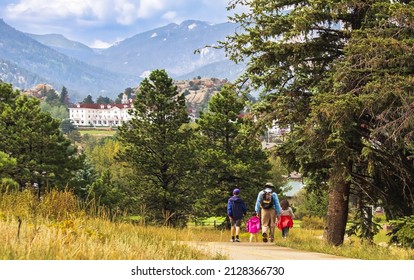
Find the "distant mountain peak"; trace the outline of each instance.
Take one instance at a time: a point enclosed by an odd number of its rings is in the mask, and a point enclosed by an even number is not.
[[[229,35],[234,33],[236,25],[230,22],[214,24],[198,20],[185,20],[179,24],[173,23],[137,34],[104,49],[93,49],[78,42],[69,40],[65,36],[58,34],[35,35],[22,33],[7,25],[4,21],[0,18],[0,60],[4,59],[8,64],[0,69],[0,77],[8,82],[12,82],[9,75],[12,63],[23,68],[14,74],[15,80],[24,78],[26,71],[39,76],[35,79],[26,78],[27,84],[35,80],[37,84],[42,82],[42,77],[47,77],[50,84],[64,85],[69,91],[73,90],[85,96],[89,94],[96,96],[104,92],[110,97],[122,92],[126,87],[136,87],[142,79],[152,71],[158,69],[165,69],[173,79],[185,77],[202,77],[235,80],[243,67],[232,62],[224,55],[224,50],[205,47],[215,45]],[[201,53],[194,53],[197,49],[201,49]]]
[[[195,24],[204,25],[210,25],[209,23],[205,21],[197,20],[190,19],[188,20],[184,20],[180,25],[184,26],[189,25]]]

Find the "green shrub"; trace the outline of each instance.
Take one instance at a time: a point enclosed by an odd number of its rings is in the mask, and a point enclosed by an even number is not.
[[[0,191],[6,193],[7,193],[11,191],[15,191],[19,189],[19,184],[15,181],[13,179],[7,178],[1,178],[0,183]]]
[[[371,213],[372,209],[370,207],[366,207],[360,204],[359,207],[355,209],[355,214],[354,212],[353,218],[348,220],[349,221],[348,226],[346,230],[346,235],[350,236],[354,235],[361,239],[364,242],[373,243],[374,237],[379,231],[381,229],[381,225],[376,221],[378,221]]]
[[[390,243],[396,244],[403,247],[413,249],[414,247],[414,215],[410,215],[412,216],[407,216],[399,219],[390,221],[391,231],[387,235],[391,236],[390,241]]]
[[[304,187],[296,196],[294,205],[296,206],[295,212],[295,216],[299,219],[306,216],[317,216],[322,218],[326,215],[327,211],[327,203],[328,205],[327,193],[323,191],[317,193],[310,190],[308,192],[307,187]]]
[[[316,230],[317,229],[324,229],[325,227],[325,222],[322,218],[314,216],[303,216],[302,219],[301,228],[308,229]]]

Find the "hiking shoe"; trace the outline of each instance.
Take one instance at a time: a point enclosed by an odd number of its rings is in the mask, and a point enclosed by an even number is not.
[[[236,237],[235,242],[241,242],[239,238],[237,238]]]
[[[263,239],[263,242],[267,243],[266,242],[268,241],[267,237],[268,237],[267,233],[263,233],[262,235]]]
[[[269,242],[270,240],[270,242],[274,242],[274,238],[270,238]]]
[[[230,242],[235,242],[235,239],[230,239]]]

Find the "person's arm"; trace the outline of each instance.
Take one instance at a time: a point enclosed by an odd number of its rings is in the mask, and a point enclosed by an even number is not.
[[[231,219],[232,215],[232,203],[229,199],[227,207],[227,214]]]
[[[260,204],[261,192],[258,193],[260,194],[258,194],[255,206],[255,211],[258,215],[260,212]]]
[[[291,207],[289,207],[290,215],[293,220],[295,217],[295,213],[294,215],[293,211]]]
[[[273,200],[273,201],[275,208],[277,216],[280,216],[281,214],[281,208],[279,200],[277,195],[274,191],[272,195],[274,199]]]

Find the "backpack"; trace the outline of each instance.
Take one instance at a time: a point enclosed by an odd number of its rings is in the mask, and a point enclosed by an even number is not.
[[[255,233],[259,232],[261,228],[260,225],[260,219],[256,217],[253,217],[249,219],[246,224],[246,230],[251,233]]]
[[[244,214],[243,208],[244,202],[240,199],[238,200],[232,200],[231,203],[231,209],[232,217],[237,220],[237,219],[241,219],[245,213]]]
[[[273,200],[272,193],[270,192],[263,192],[261,202],[261,207],[264,209],[269,209],[273,207]]]

